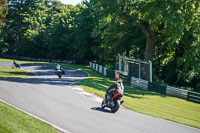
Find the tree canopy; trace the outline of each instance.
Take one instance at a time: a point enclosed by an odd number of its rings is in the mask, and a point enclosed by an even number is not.
[[[6,9],[7,1],[8,0],[1,0],[0,3],[0,28],[1,28],[6,16],[7,12],[7,7]]]
[[[115,0],[111,1],[105,0],[96,0],[84,1],[80,4],[75,6],[62,4],[59,0],[8,0],[8,13],[1,33],[0,50],[0,54],[4,54],[17,55],[40,58],[57,59],[65,59],[86,60],[95,61],[103,65],[114,66],[115,60],[115,56],[118,54],[137,59],[150,60],[153,62],[153,80],[171,85],[189,88],[200,92],[200,64],[200,1],[198,0],[140,0]],[[5,19],[6,9],[6,0],[3,0],[0,7],[0,20]]]

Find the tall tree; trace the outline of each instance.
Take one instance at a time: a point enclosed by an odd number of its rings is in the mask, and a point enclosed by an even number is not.
[[[74,20],[74,24],[73,33],[74,39],[72,43],[71,47],[73,50],[71,54],[73,55],[75,59],[84,60],[88,60],[88,59],[92,60],[96,58],[96,56],[94,56],[93,50],[96,45],[93,38],[91,37],[91,33],[95,25],[94,26],[96,20],[93,15],[91,6],[89,2],[85,2],[83,3],[85,4],[80,6],[80,10],[78,14],[76,16]]]
[[[9,44],[9,48],[8,54],[24,55],[25,56],[33,54],[34,49],[32,48],[37,48],[33,45],[37,43],[34,41],[34,37],[38,35],[42,30],[45,26],[44,24],[46,17],[45,17],[47,9],[46,5],[45,4],[46,0],[34,0],[36,1],[28,0],[16,0],[18,1],[13,0],[9,0],[8,2],[8,6],[9,10],[6,22],[6,26],[4,28],[4,40]]]
[[[7,6],[7,0],[1,0],[0,3],[0,28],[1,28],[4,21],[7,13],[7,9],[6,4]]]
[[[63,5],[62,10],[61,8],[61,13],[58,13],[54,15],[49,27],[47,31],[49,35],[48,38],[48,44],[49,54],[50,58],[54,59],[58,58],[59,59],[65,59],[73,56],[68,54],[71,52],[68,49],[70,46],[72,42],[74,37],[72,35],[73,22],[75,16],[79,9],[78,8],[71,5]]]
[[[167,40],[169,40],[174,44],[180,41],[181,36],[182,37],[184,30],[191,22],[193,17],[197,11],[199,7],[199,1],[197,0],[188,1],[186,0],[176,1],[172,1],[152,0],[117,0],[113,1],[99,0],[98,2],[95,0],[91,0],[92,3],[94,1],[101,4],[103,9],[104,9],[105,15],[111,14],[113,16],[121,16],[122,19],[130,19],[134,25],[138,26],[142,31],[146,37],[145,60],[153,60],[154,54],[155,40],[160,36],[165,36]]]
[[[2,54],[6,52],[7,51],[7,47],[6,49],[7,45],[3,40],[2,36],[1,29],[5,20],[7,13],[7,9],[6,4],[7,6],[7,0],[1,0],[0,3],[0,54]]]

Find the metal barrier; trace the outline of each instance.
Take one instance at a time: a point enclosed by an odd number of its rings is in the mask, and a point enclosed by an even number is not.
[[[99,73],[102,73],[102,67],[103,66],[99,65]]]
[[[195,92],[191,91],[188,91],[188,99],[189,101],[193,101],[199,103],[200,103],[200,93]]]
[[[187,99],[188,94],[188,90],[181,89],[173,87],[167,86],[166,93],[168,95],[177,97],[185,99]]]
[[[144,80],[132,77],[131,78],[131,85],[134,86],[139,87],[145,90],[149,89],[148,88],[148,85],[149,81]]]

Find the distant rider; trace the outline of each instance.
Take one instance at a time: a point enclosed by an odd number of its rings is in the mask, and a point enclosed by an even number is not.
[[[57,64],[56,69],[56,70],[60,70],[61,68],[60,64]]]
[[[20,66],[14,59],[13,63],[16,68],[20,68]]]
[[[111,98],[114,94],[118,94],[119,93],[123,95],[124,90],[124,86],[122,80],[119,78],[116,83],[115,83],[106,90],[106,92]],[[111,91],[110,92],[111,89],[116,89]]]
[[[63,75],[65,75],[65,73],[63,69],[61,68],[60,64],[57,64],[56,69],[57,70],[61,70]]]

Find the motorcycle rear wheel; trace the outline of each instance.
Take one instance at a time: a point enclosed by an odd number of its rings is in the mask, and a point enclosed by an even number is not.
[[[101,108],[105,109],[103,108],[105,108],[104,101],[103,99],[101,106]]]
[[[111,107],[111,112],[113,113],[117,112],[120,106],[120,101],[118,99],[115,103],[115,105],[112,109]]]

